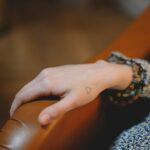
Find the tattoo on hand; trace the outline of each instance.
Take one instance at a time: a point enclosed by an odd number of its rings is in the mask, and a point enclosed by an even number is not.
[[[89,87],[85,87],[86,93],[89,95],[90,94],[92,89]]]

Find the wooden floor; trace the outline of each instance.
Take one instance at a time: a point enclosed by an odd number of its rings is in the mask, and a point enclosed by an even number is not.
[[[13,6],[12,12],[10,16],[11,20],[10,29],[7,34],[0,37],[0,106],[0,125],[8,116],[8,112],[11,102],[17,91],[22,86],[31,79],[44,68],[47,67],[72,63],[81,63],[96,53],[100,52],[103,48],[107,46],[111,41],[117,37],[119,33],[125,29],[131,22],[132,20],[123,14],[109,6],[103,5],[96,9],[81,10],[71,9],[66,8],[64,9],[57,7],[52,7],[46,3],[38,3],[34,2],[33,4],[18,3]]]

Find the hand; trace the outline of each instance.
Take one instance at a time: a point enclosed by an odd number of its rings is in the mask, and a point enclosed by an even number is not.
[[[69,65],[54,67],[49,68],[45,69],[34,79],[22,88],[16,95],[11,107],[10,114],[11,116],[17,108],[22,104],[41,96],[56,95],[61,97],[60,101],[46,108],[40,113],[39,118],[38,118],[41,125],[45,125],[49,123],[54,119],[58,118],[58,117],[63,115],[67,112],[71,110],[84,105],[90,102],[96,98],[100,92],[107,88],[117,86],[119,74],[118,73],[119,69],[118,65],[112,64],[102,60],[95,63],[87,64]]]

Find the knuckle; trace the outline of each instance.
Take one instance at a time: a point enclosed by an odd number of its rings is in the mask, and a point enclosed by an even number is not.
[[[49,80],[48,76],[47,78],[46,76],[43,80],[43,85],[46,89],[50,87]]]
[[[47,77],[49,73],[49,68],[46,68],[42,70],[40,74],[44,77]]]

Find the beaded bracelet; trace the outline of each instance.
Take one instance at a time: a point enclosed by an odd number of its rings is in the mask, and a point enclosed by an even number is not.
[[[116,52],[113,52],[109,57],[107,61],[110,62],[118,64],[125,64],[131,66],[133,73],[133,77],[132,81],[128,87],[124,90],[120,90],[108,89],[103,92],[103,96],[113,103],[118,105],[125,106],[131,104],[135,101],[139,99],[141,97],[150,97],[150,65],[147,61],[139,59],[135,59],[129,58],[120,53]]]

